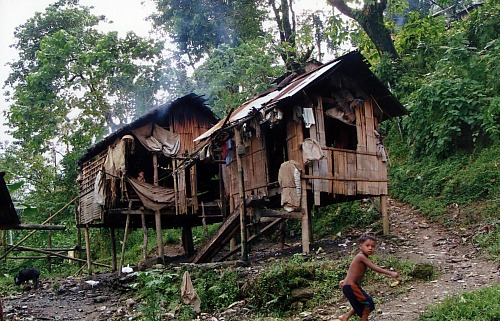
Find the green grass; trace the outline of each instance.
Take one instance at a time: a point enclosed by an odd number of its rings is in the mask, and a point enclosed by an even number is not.
[[[467,292],[460,295],[446,298],[444,302],[432,306],[418,321],[495,321],[500,320],[500,285],[490,286],[476,291]]]

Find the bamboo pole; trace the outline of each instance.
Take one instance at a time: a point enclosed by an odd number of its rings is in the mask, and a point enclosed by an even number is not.
[[[121,272],[124,263],[125,247],[127,237],[130,221],[130,216],[131,215],[127,214],[126,222],[123,239],[122,246],[122,248],[120,260],[118,271],[118,273],[121,277],[122,274],[122,270]]]
[[[15,245],[14,245],[7,250],[0,258],[1,259],[5,258],[7,255],[9,253],[25,241],[30,237],[36,232],[36,230],[29,233]],[[42,225],[46,224],[48,222],[57,215],[61,212],[79,197],[75,197],[74,199],[69,202],[58,211],[43,222]]]
[[[85,234],[86,250],[87,266],[89,275],[92,275],[92,265],[90,247],[90,241],[89,228],[87,223],[85,226]]]
[[[52,256],[60,257],[60,258],[72,260],[80,262],[87,262],[83,259],[80,259],[73,257],[60,254],[41,249],[32,248],[30,247],[20,246],[19,248],[24,251],[30,251],[45,254]],[[105,264],[94,262],[91,263],[94,265],[109,268],[111,268],[111,266]]]
[[[236,127],[234,131],[237,143],[236,146],[236,154],[238,170],[239,186],[240,219],[241,245],[241,259],[244,263],[248,261],[248,247],[247,240],[246,217],[245,190],[243,166],[241,158],[240,149],[243,145],[242,145],[239,131]]]

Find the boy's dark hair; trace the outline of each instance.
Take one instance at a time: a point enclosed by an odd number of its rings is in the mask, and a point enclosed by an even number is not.
[[[371,240],[376,242],[376,238],[373,236],[369,234],[364,234],[360,236],[357,242],[357,244],[361,244],[365,242],[367,240]]]

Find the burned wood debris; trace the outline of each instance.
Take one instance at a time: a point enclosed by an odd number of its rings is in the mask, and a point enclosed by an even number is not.
[[[157,229],[159,251],[158,261],[163,262],[161,229],[181,228],[183,245],[187,256],[195,263],[208,262],[232,239],[239,239],[242,260],[247,258],[246,243],[254,238],[248,236],[249,230],[256,236],[267,226],[279,226],[276,221],[291,218],[301,219],[302,228],[302,251],[307,254],[312,241],[310,217],[310,208],[369,197],[380,197],[385,233],[388,229],[385,201],[388,192],[387,171],[388,158],[377,127],[381,121],[406,114],[405,108],[374,75],[364,57],[357,52],[352,52],[337,59],[288,78],[275,88],[255,97],[233,111],[219,122],[200,97],[191,94],[153,111],[114,133],[89,150],[80,161],[78,226],[87,228],[96,227]],[[224,221],[217,233],[198,252],[194,249],[191,228]],[[234,251],[237,243],[232,241],[230,251]]]

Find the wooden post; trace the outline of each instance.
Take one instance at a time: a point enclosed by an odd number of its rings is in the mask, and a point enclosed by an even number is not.
[[[205,236],[206,237],[208,238],[208,227],[206,223],[206,215],[205,210],[204,203],[202,200],[201,204],[202,210],[202,223]]]
[[[194,254],[194,247],[193,236],[191,226],[186,224],[182,228],[182,242],[185,253],[188,257]]]
[[[77,242],[75,250],[75,257],[79,259],[82,259],[82,241],[81,228],[79,227],[81,223],[79,212],[79,202],[75,200],[74,202],[75,220],[77,224]],[[81,261],[77,261],[80,268],[84,265]]]
[[[48,245],[49,251],[52,247],[52,232],[50,229],[48,232]],[[51,255],[47,256],[47,264],[48,272],[50,273],[52,272],[51,265]],[[50,226],[51,225],[53,224],[52,219],[49,220],[49,221]],[[49,216],[51,216],[52,212],[51,210]]]
[[[307,200],[307,187],[306,180],[301,178],[301,188],[302,194],[301,198],[302,216],[301,223],[302,245],[302,254],[310,254],[310,238],[309,233],[310,229],[309,227],[310,223],[309,218],[309,212]]]
[[[155,223],[157,238],[158,252],[157,263],[162,264],[164,264],[164,252],[162,236],[161,217],[160,209],[155,212]],[[153,154],[153,160],[154,178],[154,182],[153,182],[155,186],[158,186],[158,163],[157,154]]]
[[[244,155],[244,150],[241,149],[245,147],[244,146],[241,141],[239,130],[235,128],[236,149],[236,154],[238,171],[239,191],[240,224],[241,240],[241,259],[244,263],[248,261],[248,247],[247,240],[246,217],[245,191],[243,166],[242,164],[241,155]]]
[[[141,218],[143,233],[143,240],[142,255],[144,260],[148,259],[147,258],[147,254],[148,236],[148,230],[147,230],[145,214],[144,208],[141,207]]]
[[[122,271],[121,271],[124,264],[125,246],[128,233],[129,226],[130,222],[130,214],[127,214],[126,222],[123,239],[122,245],[122,249],[121,254],[120,261],[118,269],[118,274],[121,275],[122,275]]]
[[[91,275],[92,275],[92,264],[91,260],[90,243],[89,227],[87,223],[85,226],[85,234],[86,250],[87,262],[88,274]]]
[[[387,195],[381,195],[380,198],[381,205],[381,209],[383,228],[383,233],[384,235],[388,235],[390,232],[389,224],[389,220],[387,208]]]
[[[111,227],[110,231],[111,235],[112,247],[112,271],[115,272],[117,271],[117,261],[116,242],[116,237],[115,228],[113,227]]]
[[[175,209],[176,215],[179,214],[179,206],[178,202],[179,194],[177,183],[177,178],[179,174],[179,172],[177,172],[177,160],[172,159],[172,164],[173,178],[174,188],[174,192],[175,198],[174,196]]]

